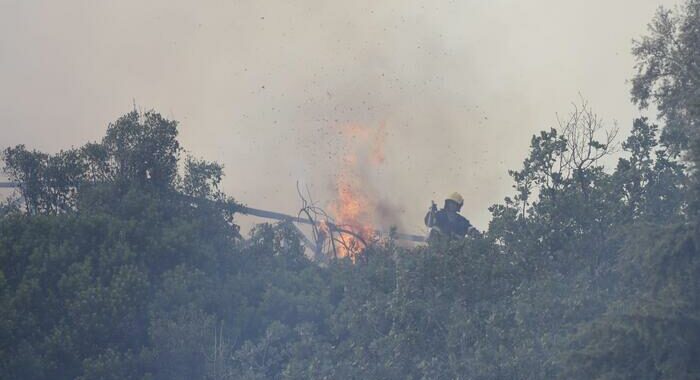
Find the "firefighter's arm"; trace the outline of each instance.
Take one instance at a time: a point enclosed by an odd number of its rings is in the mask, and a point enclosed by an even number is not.
[[[427,227],[432,227],[436,225],[436,219],[437,207],[435,203],[431,201],[431,206],[429,210],[424,219],[424,222]]]
[[[471,225],[468,228],[466,236],[468,236],[474,238],[482,237],[482,233],[477,229]]]
[[[471,238],[480,237],[481,233],[472,225],[468,219],[464,218],[463,221],[463,226],[465,233],[465,237],[473,237]]]

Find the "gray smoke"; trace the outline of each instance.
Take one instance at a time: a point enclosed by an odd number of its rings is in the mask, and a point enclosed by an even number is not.
[[[606,120],[620,120],[623,134],[636,112],[629,102],[627,79],[633,74],[630,41],[644,32],[644,27],[658,5],[673,5],[672,0],[637,0],[632,8],[628,2],[539,0],[389,1],[176,1],[64,2],[0,0],[0,145],[24,144],[51,152],[101,138],[107,123],[136,106],[155,109],[181,122],[181,141],[193,154],[226,164],[225,191],[250,205],[294,214],[299,206],[295,185],[298,180],[307,185],[321,204],[333,200],[332,184],[338,171],[329,148],[338,143],[338,125],[359,124],[373,127],[387,123],[386,162],[376,173],[368,173],[374,193],[397,207],[390,212],[410,233],[422,230],[422,217],[432,198],[439,202],[448,192],[461,191],[466,199],[463,213],[482,229],[489,220],[487,207],[511,192],[506,170],[519,166],[526,153],[530,134],[554,125],[556,112],[565,112],[580,90]],[[244,219],[246,225],[258,220]]]

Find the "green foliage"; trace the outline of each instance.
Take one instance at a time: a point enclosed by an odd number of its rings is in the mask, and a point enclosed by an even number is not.
[[[181,187],[184,194],[197,198],[210,199],[221,199],[224,197],[222,193],[219,189],[219,185],[223,176],[223,167],[217,163],[198,160],[188,157],[185,164],[185,173]]]
[[[657,126],[649,124],[646,118],[635,120],[631,134],[623,144],[624,149],[629,152],[629,158],[621,158],[618,163],[617,168],[613,176],[613,184],[616,188],[613,193],[622,198],[618,200],[622,205],[619,217],[628,220],[632,219],[655,220],[669,222],[681,215],[687,204],[686,191],[689,185],[686,173],[686,165],[674,159],[668,148],[664,146],[660,146],[657,138],[658,130]]]
[[[36,213],[55,213],[67,211],[75,206],[75,194],[82,181],[82,176],[84,171],[79,152],[74,150],[62,151],[55,155],[49,155],[35,151],[28,151],[22,144],[14,148],[7,148],[3,153],[5,169],[13,180],[20,184],[20,188],[27,210]]]
[[[140,115],[134,111],[120,118],[108,127],[106,135],[101,143],[90,143],[81,148],[64,151],[51,155],[35,151],[29,151],[22,145],[5,149],[2,156],[5,168],[11,180],[17,182],[27,210],[32,213],[54,214],[76,209],[77,196],[81,188],[106,183],[117,185],[123,190],[133,187],[157,187],[163,190],[172,189],[177,186],[178,161],[180,149],[177,139],[177,123],[163,118],[153,111]],[[221,168],[214,164],[188,160],[184,188],[194,194],[210,192],[217,186],[221,178]]]
[[[232,218],[240,207],[218,189],[224,169],[216,163],[188,158],[181,164],[176,124],[151,111],[143,115],[131,112],[110,125],[103,141],[51,155],[17,146],[3,151],[6,172],[19,184],[22,197],[0,205],[0,378],[17,379],[695,379],[700,377],[700,228],[698,213],[700,209],[700,138],[689,132],[696,127],[691,69],[676,66],[689,65],[700,47],[693,44],[699,5],[691,0],[680,16],[662,10],[652,24],[652,35],[635,46],[641,72],[634,80],[633,96],[643,106],[655,101],[668,124],[663,130],[643,118],[635,120],[615,169],[607,172],[602,165],[615,150],[615,130],[606,128],[584,101],[554,128],[532,137],[529,153],[520,170],[512,171],[515,195],[490,208],[493,218],[484,237],[447,241],[436,239],[426,246],[401,248],[391,240],[372,243],[357,263],[342,258],[320,265],[309,260],[295,229],[285,224],[256,226],[247,239],[242,239]],[[685,149],[687,161],[680,160],[679,149]]]
[[[172,186],[177,174],[177,166],[180,147],[176,139],[177,133],[177,123],[163,118],[158,114],[152,111],[141,115],[134,111],[117,120],[114,124],[110,125],[102,144],[109,158],[109,167],[107,171],[118,181],[128,181],[162,187]]]
[[[598,163],[611,141],[598,142],[587,123],[566,123],[563,133],[554,129],[533,137],[531,152],[520,171],[512,171],[517,196],[491,208],[495,216],[485,237],[460,241],[433,241],[430,245],[406,250],[389,241],[376,243],[365,251],[363,261],[335,260],[322,267],[306,258],[297,231],[287,225],[258,225],[244,241],[232,219],[238,206],[218,190],[223,168],[215,163],[186,159],[183,176],[176,175],[178,145],[171,141],[176,132],[148,134],[146,125],[162,119],[154,115],[143,125],[130,113],[109,130],[138,152],[119,151],[108,143],[92,144],[62,155],[77,165],[59,166],[51,156],[17,147],[6,151],[6,165],[14,169],[15,180],[39,184],[23,187],[35,208],[6,205],[0,220],[0,371],[7,378],[38,379],[136,378],[141,379],[297,379],[322,378],[419,379],[588,378],[691,378],[697,373],[694,358],[699,340],[697,234],[690,220],[688,190],[695,186],[657,138],[657,128],[640,118],[622,147],[629,153],[610,174]],[[140,149],[155,149],[171,159],[135,160],[153,155]],[[582,156],[580,141],[594,153]],[[64,178],[67,187],[47,178]]]
[[[571,343],[568,372],[567,376],[573,378],[696,379],[700,374],[697,358],[700,353],[700,301],[698,297],[700,272],[700,252],[697,241],[698,235],[697,227],[682,226],[668,227],[660,230],[655,226],[640,226],[634,239],[630,238],[622,251],[617,269],[629,294],[611,305],[603,316],[582,327]]]
[[[662,140],[677,152],[688,148],[688,144],[700,128],[700,95],[697,90],[700,86],[700,29],[700,0],[688,0],[676,12],[661,7],[648,27],[649,35],[634,43],[633,52],[637,60],[637,74],[632,80],[632,100],[643,109],[653,103],[666,123],[663,133]]]

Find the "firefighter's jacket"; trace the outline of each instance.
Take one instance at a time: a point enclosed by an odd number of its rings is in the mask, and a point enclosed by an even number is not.
[[[434,213],[432,220],[432,225],[429,224],[431,220],[431,214],[430,212],[425,216],[424,221],[427,226],[438,230],[443,234],[455,237],[465,237],[472,227],[471,223],[463,216],[456,212],[449,212],[444,209],[442,209]]]

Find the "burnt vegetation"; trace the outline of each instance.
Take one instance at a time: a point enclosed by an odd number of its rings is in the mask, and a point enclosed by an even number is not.
[[[50,155],[18,146],[3,151],[5,171],[19,186],[19,196],[0,205],[0,379],[671,379],[700,379],[700,228],[698,217],[700,183],[696,169],[700,161],[700,0],[691,0],[676,12],[660,10],[650,25],[649,34],[633,45],[639,71],[632,81],[632,98],[642,109],[653,104],[660,112],[658,125],[643,117],[635,120],[629,134],[616,143],[617,130],[606,126],[583,100],[557,126],[532,137],[529,154],[520,169],[512,171],[514,195],[491,207],[492,221],[482,237],[456,241],[437,241],[415,248],[402,248],[390,240],[368,244],[359,263],[336,257],[320,265],[306,254],[303,240],[290,225],[259,225],[243,239],[233,219],[241,206],[218,189],[224,170],[219,164],[186,157],[177,140],[177,124],[153,112],[127,114],[110,125],[102,141]],[[614,153],[619,154],[615,168],[604,169]]]

